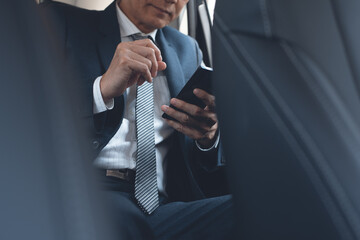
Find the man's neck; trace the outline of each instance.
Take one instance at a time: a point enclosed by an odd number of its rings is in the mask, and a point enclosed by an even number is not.
[[[122,2],[121,0],[117,0],[116,3],[117,5],[126,16],[140,31],[145,34],[148,34],[156,30],[157,29],[148,29],[143,25],[137,24],[137,22],[133,19],[131,14],[129,13],[127,9],[124,5],[125,4],[121,4]]]
[[[120,29],[120,33],[122,37],[127,37],[134,34],[143,33],[143,34],[151,36],[154,40],[155,39],[157,31],[157,30],[154,31],[148,34],[147,34],[143,32],[138,28],[136,26],[125,14],[117,4],[116,6],[117,16]]]

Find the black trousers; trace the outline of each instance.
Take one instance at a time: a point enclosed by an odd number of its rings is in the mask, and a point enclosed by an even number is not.
[[[231,195],[205,199],[191,202],[167,202],[166,197],[160,196],[160,206],[152,215],[145,215],[136,204],[133,193],[133,185],[123,180],[112,177],[104,177],[103,182],[104,194],[110,203],[114,213],[117,217],[119,225],[121,223],[122,234],[127,239],[184,239],[188,240],[195,239],[233,239],[233,207]]]

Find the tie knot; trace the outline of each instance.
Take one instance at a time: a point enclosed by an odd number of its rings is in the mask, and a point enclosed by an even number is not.
[[[133,41],[145,39],[149,38],[147,39],[150,39],[153,43],[154,41],[154,39],[149,35],[142,35],[141,33],[137,33],[129,36],[131,37]]]
[[[151,38],[151,36],[143,35],[140,33],[135,33],[137,34],[133,34],[129,36],[135,41],[136,40],[140,40],[148,38],[152,39]]]

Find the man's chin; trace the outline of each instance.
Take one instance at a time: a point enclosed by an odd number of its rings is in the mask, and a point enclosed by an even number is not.
[[[151,32],[157,29],[160,29],[166,26],[168,23],[160,22],[153,22],[151,25],[147,26],[148,32]]]

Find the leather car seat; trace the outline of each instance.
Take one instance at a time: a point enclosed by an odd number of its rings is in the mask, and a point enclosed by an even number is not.
[[[238,239],[268,239],[317,240],[360,239],[360,118],[360,32],[358,28],[360,21],[360,1],[350,0],[257,0],[220,0],[216,6],[213,33],[214,75],[213,79],[225,158],[229,166],[230,184],[234,195],[237,219]]]

